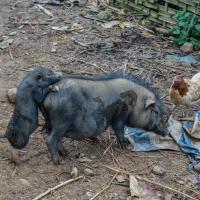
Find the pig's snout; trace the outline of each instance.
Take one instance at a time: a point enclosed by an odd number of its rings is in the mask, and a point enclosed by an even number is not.
[[[168,136],[170,132],[168,128],[165,128],[163,132],[163,136]]]
[[[164,136],[170,135],[169,134],[170,132],[167,126],[165,126],[160,129],[155,130],[155,132],[156,132],[161,135]]]

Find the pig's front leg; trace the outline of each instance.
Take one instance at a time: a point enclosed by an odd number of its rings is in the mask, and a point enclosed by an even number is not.
[[[125,126],[123,121],[115,121],[112,125],[113,130],[114,130],[117,137],[118,142],[122,148],[125,147],[128,143],[127,139],[124,137],[124,133],[125,135],[124,130]]]
[[[62,134],[62,130],[57,129],[53,129],[51,133],[50,134],[49,136],[48,134],[47,141],[47,145],[51,155],[52,159],[55,164],[60,164],[62,160],[60,156],[61,153],[63,153],[62,143],[61,142]]]
[[[61,141],[59,141],[58,144],[58,151],[59,155],[63,156],[67,155],[67,151],[64,147]]]

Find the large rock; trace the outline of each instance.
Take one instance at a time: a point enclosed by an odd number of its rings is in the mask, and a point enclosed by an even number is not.
[[[192,43],[187,42],[185,43],[181,46],[180,50],[185,53],[191,53],[193,51],[193,47]]]
[[[7,95],[8,99],[10,103],[15,103],[16,98],[17,88],[12,88],[8,90]]]

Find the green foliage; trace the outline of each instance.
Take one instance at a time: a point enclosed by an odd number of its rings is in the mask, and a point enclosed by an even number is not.
[[[177,20],[177,24],[170,30],[171,34],[176,38],[175,41],[176,44],[180,46],[184,44],[186,42],[190,42],[192,43],[195,50],[200,50],[200,23],[197,22],[198,18],[195,14],[188,12],[182,11],[178,11],[173,17]]]

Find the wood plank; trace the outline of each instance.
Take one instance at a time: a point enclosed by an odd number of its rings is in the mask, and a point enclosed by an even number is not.
[[[169,13],[165,11],[166,12],[160,11],[159,11],[158,15],[161,16],[165,17],[172,18],[172,14]]]
[[[162,21],[156,18],[150,16],[148,19],[159,24],[162,24]]]
[[[187,0],[178,0],[178,1],[187,5],[194,6],[195,6],[195,3],[190,0],[191,1]]]
[[[136,10],[138,11],[142,11],[144,7],[140,5],[136,5],[135,3],[130,2],[129,1],[128,6],[132,7]]]
[[[152,4],[147,2],[146,1],[143,5],[149,8],[151,8],[157,10],[158,9],[158,5],[156,4]]]
[[[155,0],[148,0],[148,2],[153,3],[155,3]]]
[[[169,17],[160,16],[157,18],[164,22],[167,22],[173,25],[177,24],[176,23],[176,21]]]
[[[150,12],[150,16],[153,16],[151,17],[157,18],[158,16],[158,12],[156,12],[152,10]]]
[[[165,2],[167,2],[177,6],[179,4],[178,0],[165,0]]]

